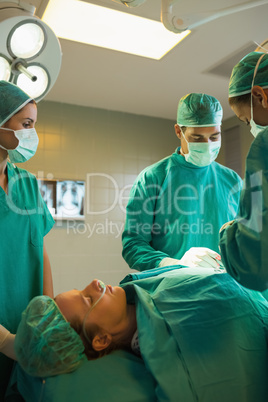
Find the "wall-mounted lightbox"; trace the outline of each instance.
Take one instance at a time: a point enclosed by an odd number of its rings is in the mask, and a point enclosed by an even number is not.
[[[77,220],[85,220],[84,209],[85,183],[84,181],[62,180],[56,180],[38,179],[39,188],[42,196],[44,200],[47,205],[50,212],[55,220],[66,220],[70,219]]]

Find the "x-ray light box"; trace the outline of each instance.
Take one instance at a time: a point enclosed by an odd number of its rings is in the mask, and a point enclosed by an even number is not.
[[[39,187],[41,194],[51,213],[54,219],[69,220],[67,219],[81,220],[85,220],[84,209],[85,183],[84,181],[65,180],[56,180],[38,179]]]

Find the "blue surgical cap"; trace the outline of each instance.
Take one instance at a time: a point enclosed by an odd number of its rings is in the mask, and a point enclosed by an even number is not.
[[[47,296],[37,296],[31,301],[26,309],[23,313],[15,338],[15,351],[17,359],[22,368],[30,375],[40,377],[51,376],[70,372],[76,369],[84,359],[86,361],[83,342],[78,334],[65,319],[54,300]]]
[[[6,81],[0,81],[0,127],[7,121],[16,113],[26,105],[32,99],[28,95],[17,86],[13,84]]]
[[[178,105],[177,114],[177,122],[180,126],[193,127],[202,127],[219,126],[221,125],[223,113],[221,104],[217,99],[212,96],[206,94],[198,93],[190,93],[181,98]]]
[[[253,78],[256,65],[261,56],[264,55],[258,67],[254,81],[254,85],[262,86],[260,87],[264,88],[268,88],[268,54],[261,52],[251,52],[241,59],[238,64],[236,64],[232,71],[229,86],[229,97],[233,97],[243,95],[251,92]]]

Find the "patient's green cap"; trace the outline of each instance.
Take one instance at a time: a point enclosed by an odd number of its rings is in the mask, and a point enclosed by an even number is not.
[[[217,126],[221,125],[223,113],[221,103],[214,97],[206,94],[200,93],[190,93],[181,98],[178,105],[177,114],[177,124],[181,126],[192,127],[204,127]]]
[[[260,86],[264,88],[268,88],[268,54],[261,52],[251,52],[241,59],[237,65],[233,68],[229,84],[229,97],[233,97],[243,95],[251,92],[252,84]],[[253,78],[256,65],[259,61],[260,57],[262,57],[255,76],[254,83],[253,82]]]
[[[70,372],[76,369],[82,361],[86,359],[84,352],[84,346],[80,337],[63,316],[54,300],[47,296],[37,296],[31,301],[26,309],[22,314],[22,318],[18,328],[15,340],[15,352],[19,363],[24,370],[30,375],[40,377],[51,376]]]
[[[0,83],[0,127],[7,121],[16,113],[26,105],[32,99],[28,95],[17,86],[9,82],[1,80]]]

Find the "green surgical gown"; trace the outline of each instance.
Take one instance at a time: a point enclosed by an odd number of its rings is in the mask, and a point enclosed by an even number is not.
[[[15,333],[23,311],[34,296],[41,295],[43,291],[43,238],[49,231],[52,227],[54,222],[52,217],[40,194],[36,178],[32,174],[9,163],[7,164],[8,182],[8,196],[0,187],[0,231],[1,235],[0,250],[0,324],[7,328],[11,333]],[[10,373],[12,366],[12,361],[0,353],[0,401],[3,401],[3,395]]]
[[[241,193],[239,216],[232,225],[227,227],[221,234],[220,247],[223,260],[228,273],[234,277],[242,285],[252,289],[262,291],[268,288],[268,131],[259,134],[253,142],[249,151],[246,162],[246,168],[244,188]]]
[[[206,247],[219,252],[219,230],[224,223],[233,219],[237,213],[242,181],[240,177],[233,171],[215,162],[205,167],[199,167],[187,162],[179,152],[179,148],[172,155],[145,169],[138,177],[131,190],[127,210],[126,222],[122,237],[123,249],[123,257],[131,268],[141,271],[157,267],[163,258],[168,257],[179,259],[192,247]]]
[[[182,268],[175,266],[171,269],[157,269],[129,275],[120,283],[126,292],[128,304],[136,304],[137,321],[140,349],[145,365],[156,381],[155,393],[159,402],[260,402],[268,402],[268,353],[267,349],[268,327],[268,303],[259,292],[243,288],[226,272],[215,271],[211,268]]]

